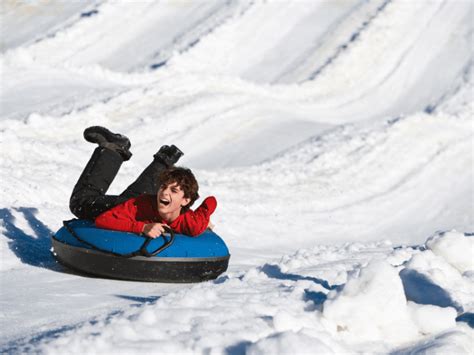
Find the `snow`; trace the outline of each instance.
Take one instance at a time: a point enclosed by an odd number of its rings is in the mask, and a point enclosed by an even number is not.
[[[439,333],[455,326],[456,310],[451,307],[441,307],[430,305],[419,305],[412,302],[408,302],[408,306],[411,312],[414,322],[418,327],[421,334],[434,334]]]
[[[473,30],[474,4],[470,1],[349,0],[345,1],[100,1],[46,1],[3,1],[0,9],[2,32],[0,116],[0,290],[0,349],[2,353],[88,354],[119,353],[267,354],[288,353],[386,353],[473,354],[474,269]],[[51,255],[50,237],[70,215],[68,197],[94,147],[81,138],[85,127],[98,124],[129,136],[134,157],[123,165],[109,192],[120,193],[140,172],[162,144],[175,144],[186,153],[180,164],[191,167],[200,182],[200,196],[215,195],[220,204],[212,220],[231,251],[229,270],[215,281],[185,285],[142,283],[85,277],[59,266]]]
[[[455,231],[449,231],[445,233],[435,235],[427,240],[426,244],[429,249],[433,251],[433,253],[444,258],[449,263],[462,273],[468,272],[474,270],[474,238],[465,238],[463,234]]]
[[[276,354],[293,353],[307,354],[312,353],[337,354],[348,350],[339,346],[333,342],[326,336],[315,337],[313,331],[311,334],[307,334],[303,331],[299,332],[290,332],[278,333],[255,343],[251,345],[246,349],[246,353],[252,355],[268,353]]]
[[[346,283],[342,291],[329,294],[324,306],[323,315],[331,324],[334,332],[340,332],[353,341],[384,341],[388,343],[394,343],[412,340],[416,338],[417,330],[408,312],[405,295],[402,283],[395,268],[383,261],[376,261],[361,270],[358,278],[350,278]]]

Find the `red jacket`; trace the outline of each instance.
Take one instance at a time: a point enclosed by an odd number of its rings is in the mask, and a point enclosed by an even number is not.
[[[132,198],[121,204],[114,207],[98,216],[95,220],[95,225],[99,228],[110,229],[120,231],[138,233],[142,233],[145,224],[154,223],[166,223],[159,215],[157,207],[156,195],[143,195],[135,198]],[[196,236],[204,232],[209,223],[210,216],[215,210],[217,206],[217,202],[215,198],[211,196],[206,198],[200,206],[195,211],[189,210],[181,214],[173,221],[169,225],[175,232],[192,236]]]

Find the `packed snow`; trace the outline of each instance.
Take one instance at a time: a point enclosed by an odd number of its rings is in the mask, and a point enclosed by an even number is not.
[[[474,347],[474,41],[474,3],[469,0],[219,1],[86,1],[36,0],[30,1],[3,1],[1,5],[0,190],[0,352],[5,353],[86,354],[122,353],[265,354],[294,353],[387,353],[472,354]],[[185,154],[179,164],[192,168],[200,182],[200,196],[215,195],[219,205],[211,220],[231,251],[229,270],[213,281],[196,284],[167,284],[132,282],[95,278],[75,273],[58,264],[51,253],[50,236],[71,216],[67,200],[94,147],[82,139],[82,131],[90,125],[102,125],[131,138],[133,158],[124,164],[109,193],[120,193],[142,170],[162,144],[176,144]]]

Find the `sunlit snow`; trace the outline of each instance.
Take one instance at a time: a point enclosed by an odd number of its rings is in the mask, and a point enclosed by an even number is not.
[[[1,2],[0,192],[0,352],[5,353],[36,352],[50,354],[159,353],[237,354],[320,353],[407,353],[472,354],[474,341],[474,106],[474,6],[472,0],[452,0],[178,1],[49,0],[7,1]],[[109,192],[120,193],[145,167],[162,144],[176,144],[185,154],[179,164],[192,168],[200,182],[200,196],[215,195],[219,205],[212,219],[217,233],[227,242],[231,255],[229,270],[214,281],[197,284],[162,284],[119,281],[82,276],[58,265],[51,253],[50,237],[71,215],[67,207],[70,193],[95,146],[82,140],[83,129],[92,125],[101,125],[131,137],[133,158],[123,166]]]

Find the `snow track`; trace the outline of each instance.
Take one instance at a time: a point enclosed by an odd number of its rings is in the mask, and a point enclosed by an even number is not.
[[[324,352],[422,352],[469,353],[473,341],[472,320],[473,311],[474,152],[473,99],[474,81],[473,4],[470,0],[218,1],[98,1],[70,2],[53,0],[24,2],[4,1],[1,6],[2,33],[0,119],[0,234],[0,352],[101,353],[129,352],[247,354],[317,351]],[[200,196],[215,195],[220,205],[212,219],[232,254],[229,272],[215,281],[197,285],[172,285],[125,282],[90,278],[71,273],[56,264],[49,252],[49,237],[69,215],[68,197],[93,148],[81,138],[84,127],[100,124],[131,137],[133,158],[123,166],[109,192],[118,194],[139,174],[162,144],[176,144],[186,153],[180,163],[193,169],[200,182]],[[420,284],[432,290],[428,295],[419,291]]]

